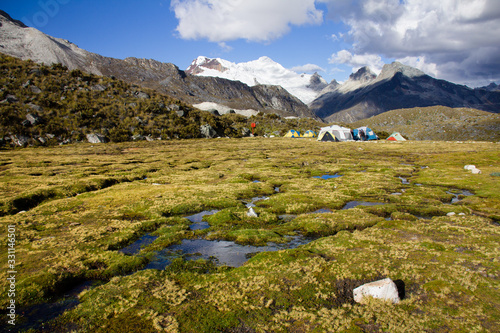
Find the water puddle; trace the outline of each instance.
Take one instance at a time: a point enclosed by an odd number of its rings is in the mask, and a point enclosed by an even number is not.
[[[190,221],[194,223],[190,225],[190,230],[202,230],[207,229],[210,227],[208,223],[202,220],[204,216],[208,215],[212,215],[220,211],[218,210],[213,210],[209,211],[203,211],[199,213],[189,216],[185,217]]]
[[[317,178],[326,180],[327,179],[338,178],[342,176],[342,175],[336,173],[336,174],[333,175],[325,174],[321,176],[313,176],[313,178]]]
[[[398,177],[402,182],[402,184],[407,185],[411,184],[409,183],[411,182],[407,180],[407,178],[402,177]]]
[[[231,241],[196,239],[192,240],[184,239],[181,244],[171,246],[158,252],[150,262],[144,269],[155,269],[164,270],[175,258],[183,258],[187,260],[196,260],[202,258],[207,260],[214,259],[221,265],[225,265],[233,267],[238,267],[244,264],[250,258],[257,253],[267,251],[276,251],[286,249],[292,249],[310,242],[312,240],[301,236],[293,236],[288,243],[282,244],[278,244],[270,243],[266,246],[239,245]]]
[[[121,252],[127,255],[134,255],[138,253],[141,249],[141,248],[146,246],[154,242],[157,238],[157,236],[153,236],[148,233],[139,238],[138,240],[124,248],[120,249],[119,252]]]
[[[323,209],[319,209],[315,211],[307,213],[308,214],[312,214],[327,213],[332,213],[332,210],[327,208],[321,208]]]
[[[452,193],[452,191],[446,191],[447,194],[450,194],[454,196],[451,201],[450,204],[453,204],[459,202],[460,200],[459,196],[461,195],[464,196],[470,196],[474,195],[473,193],[467,190],[460,190],[456,191],[454,189]]]
[[[250,200],[252,201],[242,201],[245,205],[247,208],[256,207],[255,202],[264,200],[268,200],[269,198],[270,197],[263,196],[261,197],[255,197]]]
[[[15,327],[20,331],[29,330],[27,329],[39,330],[44,328],[44,324],[51,320],[55,319],[66,311],[76,307],[80,302],[77,296],[83,291],[92,288],[96,281],[86,281],[65,293],[64,297],[52,303],[44,303],[35,305],[27,308],[22,309],[18,312],[22,315],[22,321]]]
[[[349,201],[342,209],[342,210],[349,209],[359,206],[372,206],[379,205],[383,205],[386,203],[373,202],[355,201]]]

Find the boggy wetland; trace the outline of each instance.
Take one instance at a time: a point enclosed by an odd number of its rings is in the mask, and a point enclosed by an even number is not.
[[[500,331],[500,176],[500,151],[498,142],[318,142],[313,139],[247,138],[243,139],[203,139],[73,145],[0,151],[1,277],[2,290],[9,290],[8,235],[15,228],[15,326],[7,324],[9,297],[1,296],[1,326],[14,332],[496,332]],[[353,301],[353,289],[365,283],[385,278],[403,282],[405,295],[398,304],[370,297],[362,305]],[[473,163],[482,173],[474,174],[463,167]]]

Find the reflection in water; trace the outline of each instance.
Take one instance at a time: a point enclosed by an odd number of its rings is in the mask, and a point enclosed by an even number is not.
[[[343,210],[353,208],[357,206],[372,206],[379,205],[383,205],[386,203],[373,202],[355,201],[350,201],[342,208]]]
[[[320,176],[314,176],[313,178],[325,179],[325,180],[327,179],[338,178],[342,176],[342,175],[335,173],[337,174],[331,175],[327,174]]]
[[[134,255],[138,253],[141,249],[141,248],[146,246],[150,244],[155,240],[156,240],[157,236],[153,236],[149,234],[145,234],[140,238],[136,241],[128,246],[119,250],[119,252],[121,252],[127,255]]]
[[[209,222],[202,221],[202,220],[205,215],[212,215],[220,211],[218,210],[212,210],[210,211],[203,211],[199,213],[186,217],[186,218],[190,221],[194,223],[190,225],[190,230],[201,230],[206,229],[210,227],[208,223]]]
[[[290,242],[283,244],[278,244],[270,243],[266,246],[239,245],[231,241],[210,240],[200,239],[190,240],[184,239],[181,244],[171,246],[163,250],[158,252],[155,256],[144,269],[164,269],[170,264],[173,259],[182,257],[188,260],[194,260],[202,258],[207,259],[215,258],[219,264],[234,267],[239,267],[244,263],[255,253],[267,251],[275,251],[285,249],[291,249],[310,242],[312,240],[301,236],[295,236],[290,238]]]

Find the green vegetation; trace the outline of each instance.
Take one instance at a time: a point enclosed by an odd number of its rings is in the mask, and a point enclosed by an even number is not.
[[[353,128],[361,126],[369,126],[378,134],[381,139],[384,139],[393,132],[399,132],[406,138],[411,140],[468,141],[500,141],[500,115],[494,113],[467,108],[452,108],[441,106],[432,106],[430,107],[419,107],[407,109],[401,109],[389,111],[373,117],[356,122],[349,125]]]
[[[208,124],[222,137],[240,137],[249,135],[252,121],[257,124],[255,135],[284,135],[291,127],[303,130],[318,129],[323,123],[309,119],[285,119],[273,114],[260,114],[249,119],[236,113],[216,116],[208,112],[198,110],[180,101],[154,91],[111,78],[84,73],[79,70],[69,71],[59,63],[49,66],[41,65],[0,54],[0,146],[42,146],[87,141],[86,134],[101,134],[107,141],[118,142],[148,139],[156,139],[201,138],[200,126]]]
[[[82,281],[94,281],[94,287],[79,293],[79,304],[44,324],[44,329],[57,332],[369,332],[498,332],[500,328],[499,260],[500,178],[498,144],[485,142],[454,143],[446,142],[369,142],[323,143],[312,139],[248,138],[212,140],[208,139],[128,142],[94,145],[86,143],[0,151],[1,230],[0,237],[3,250],[7,245],[7,226],[16,225],[16,305],[18,328],[28,321],[27,307],[57,300]],[[310,235],[312,242],[294,249],[258,253],[238,268],[215,265],[213,261],[176,259],[165,270],[143,269],[157,251],[183,240],[199,238],[229,240],[242,244],[286,243],[290,236]],[[373,299],[362,305],[353,302],[352,288],[386,276],[406,284],[406,297],[397,305]],[[204,218],[212,227],[202,230],[191,230],[186,216],[214,208],[220,212]],[[126,255],[118,251],[148,232],[157,238],[135,255]],[[8,251],[0,252],[0,286],[7,289]],[[243,201],[264,196],[270,199],[255,201],[257,217],[249,217]],[[344,205],[353,200],[385,204],[341,210]],[[462,168],[473,163],[483,172],[475,176]],[[326,173],[342,175],[332,179],[312,178]],[[3,297],[0,306],[5,309],[10,299]],[[27,327],[23,331],[38,332],[43,328]],[[319,209],[331,209],[331,213],[312,213]],[[461,201],[450,204],[455,192]],[[472,197],[461,195],[463,189],[473,193]],[[403,184],[399,177],[407,178],[411,184]]]

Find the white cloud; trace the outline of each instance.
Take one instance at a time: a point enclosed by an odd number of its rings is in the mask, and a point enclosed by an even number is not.
[[[293,71],[299,73],[307,73],[324,72],[325,70],[321,67],[317,65],[313,64],[305,64],[307,65],[297,66],[290,69]]]
[[[380,54],[387,58],[404,59],[409,64],[414,63],[429,74],[438,73],[443,78],[460,82],[488,79],[492,80],[500,80],[500,63],[498,55],[500,51],[500,34],[497,30],[500,26],[500,8],[498,0],[384,0],[360,0],[356,1],[338,0],[317,0],[328,4],[330,19],[341,20],[349,26],[349,32],[347,36],[353,44],[353,52],[357,54]]]
[[[323,23],[323,12],[315,8],[315,0],[254,0],[250,1],[244,0],[171,0],[171,8],[179,22],[176,29],[182,39],[207,39],[212,42],[222,42],[240,39],[245,39],[251,41],[267,42],[278,38],[289,32],[291,25],[318,24]]]
[[[381,70],[384,64],[381,57],[375,54],[353,54],[346,50],[341,50],[331,56],[328,63],[335,64],[345,64],[353,67],[353,72],[357,70],[362,67],[367,66],[373,71],[378,74]]]

